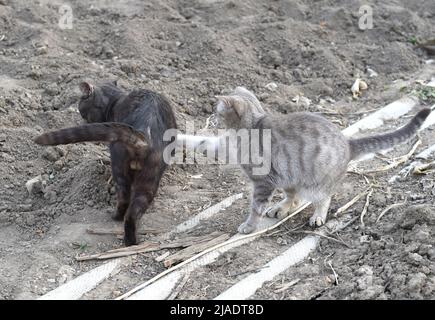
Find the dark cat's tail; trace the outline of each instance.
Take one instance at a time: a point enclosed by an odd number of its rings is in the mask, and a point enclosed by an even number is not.
[[[40,135],[34,139],[34,142],[41,145],[56,145],[90,141],[113,142],[120,142],[124,143],[128,146],[143,152],[147,149],[148,145],[144,134],[130,126],[122,123],[107,122],[105,123],[94,123],[48,132]]]
[[[371,153],[391,148],[396,145],[404,142],[415,135],[419,129],[431,112],[431,109],[425,108],[417,113],[407,125],[395,131],[389,133],[356,139],[350,139],[349,141],[351,152],[351,159],[355,159],[365,154]]]

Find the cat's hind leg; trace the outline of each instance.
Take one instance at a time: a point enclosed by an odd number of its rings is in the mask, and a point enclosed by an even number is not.
[[[124,217],[129,205],[130,201],[130,195],[131,183],[132,179],[129,166],[129,155],[127,149],[123,143],[113,143],[110,147],[112,175],[115,184],[117,196],[117,206],[115,214],[111,217],[115,220],[119,221],[123,221]]]
[[[294,189],[286,189],[288,190],[284,190],[286,197],[281,201],[273,206],[272,206],[268,208],[263,212],[263,216],[266,215],[271,218],[275,218],[282,219],[288,215],[291,210],[296,208],[299,206],[300,202],[298,198],[296,197],[296,193]]]
[[[246,221],[241,224],[238,229],[238,233],[247,234],[252,233],[256,228],[261,217],[269,202],[271,196],[274,190],[274,187],[268,184],[254,182],[254,190],[252,196],[250,213]]]
[[[332,196],[328,196],[318,201],[313,202],[313,203],[315,210],[314,214],[312,216],[309,221],[310,226],[319,226],[323,225],[326,221],[328,210],[330,205],[331,197]]]
[[[157,192],[161,176],[163,172],[160,168],[158,156],[150,155],[140,171],[136,171],[134,177],[132,185],[132,191],[130,204],[124,217],[124,242],[126,246],[134,245],[138,243],[137,229],[141,218],[151,204]]]

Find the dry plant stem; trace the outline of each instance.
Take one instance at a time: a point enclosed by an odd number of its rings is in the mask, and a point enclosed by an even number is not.
[[[333,272],[335,279],[335,283],[336,285],[340,284],[338,282],[338,276],[331,263],[331,261],[328,261],[328,264],[331,269]]]
[[[92,255],[75,257],[77,261],[97,260],[101,260],[114,258],[132,255],[147,252],[155,251],[161,249],[160,244],[156,243],[150,243],[144,243],[140,245],[124,248],[124,250],[116,249],[107,251],[107,252],[94,254]]]
[[[378,217],[376,221],[376,223],[389,211],[394,208],[399,207],[406,204],[407,203],[406,199],[404,202],[400,203],[395,203],[390,205],[381,212]]]
[[[369,193],[367,195],[365,204],[363,209],[361,213],[360,219],[362,227],[363,227],[364,229],[365,225],[363,220],[368,208],[370,200],[370,198],[373,192],[373,189],[371,189]]]
[[[161,243],[146,242],[138,245],[109,250],[109,251],[86,256],[81,256],[76,258],[77,261],[93,260],[95,259],[100,260],[113,258],[132,255],[140,253],[156,251],[164,249],[177,248],[182,247],[186,247],[202,242],[211,240],[216,237],[220,236],[223,233],[219,232],[214,232],[208,235],[193,237],[188,237],[181,239],[179,239],[169,243]]]
[[[370,183],[367,176],[362,172],[357,169],[358,168],[355,168],[347,170],[347,173],[355,174],[363,177],[367,184],[371,184]]]
[[[255,272],[255,273],[260,271],[266,267],[264,266],[262,267],[255,267],[249,268],[245,270],[240,271],[232,273],[233,272],[228,271],[228,275],[231,277],[235,277],[248,273]]]
[[[296,231],[292,233],[301,233],[314,235],[325,238],[344,245],[349,248],[351,247],[348,244],[341,240],[319,233],[312,231]]]
[[[208,253],[227,245],[249,238],[255,237],[270,231],[278,227],[284,223],[295,215],[300,212],[307,207],[311,203],[305,203],[285,218],[278,222],[272,226],[256,232],[238,237],[239,238],[234,238],[219,244],[204,251],[190,258],[175,266],[170,268],[151,279],[133,289],[126,293],[116,298],[115,300],[121,300],[126,298],[145,287],[161,278],[166,275],[203,256]]]
[[[86,230],[89,234],[100,235],[124,235],[124,230],[122,229],[114,229],[94,228],[89,228]],[[142,235],[151,234],[157,234],[165,232],[164,230],[152,229],[142,229],[138,231],[138,234]]]
[[[343,117],[351,115],[353,116],[362,115],[376,111],[378,111],[378,109],[372,109],[365,111],[354,112],[350,112],[345,114],[338,112],[337,112],[332,109],[324,108],[320,108],[323,110],[327,110],[325,111],[318,111],[314,113],[318,113],[328,115],[332,115],[343,116]]]
[[[172,300],[176,299],[179,294],[183,288],[186,284],[189,279],[189,274],[185,274],[176,287],[172,292],[167,299],[168,300]]]
[[[167,258],[170,254],[170,252],[168,251],[163,254],[155,258],[156,263],[157,262],[161,262]]]
[[[351,200],[347,203],[341,207],[334,213],[334,217],[337,217],[337,215],[344,212],[348,209],[354,204],[362,197],[367,194],[367,193],[370,189],[370,187],[369,187],[361,193],[356,196]]]
[[[281,285],[280,284],[279,289],[278,289],[273,292],[277,293],[280,293],[287,290],[291,287],[298,283],[300,280],[301,279],[296,279],[294,280],[289,282]]]
[[[209,241],[196,244],[194,244],[184,249],[177,252],[176,253],[165,258],[164,263],[165,267],[170,267],[176,263],[180,261],[186,260],[196,254],[211,247],[223,242],[227,240],[231,236],[228,234],[223,234]]]
[[[432,162],[415,166],[412,170],[412,173],[415,174],[428,174],[432,172],[433,172],[432,168],[435,168],[435,161],[432,161]]]

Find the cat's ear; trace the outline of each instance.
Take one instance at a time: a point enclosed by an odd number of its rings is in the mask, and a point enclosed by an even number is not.
[[[94,92],[94,88],[93,85],[88,82],[81,82],[79,86],[80,89],[83,94],[83,96],[88,97]]]
[[[227,107],[232,108],[234,109],[237,114],[241,117],[245,111],[245,107],[243,99],[240,98],[236,96],[217,96],[215,97],[219,100],[217,101],[222,101]]]
[[[223,102],[227,107],[231,107],[231,96],[226,96],[218,95],[214,97],[219,101]]]

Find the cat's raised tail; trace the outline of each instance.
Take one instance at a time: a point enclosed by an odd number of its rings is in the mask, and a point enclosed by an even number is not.
[[[396,145],[404,142],[414,136],[431,112],[431,108],[425,108],[418,112],[407,125],[395,131],[389,133],[355,139],[350,139],[349,141],[351,152],[351,159],[356,159],[365,154],[371,153],[391,148]]]
[[[143,133],[126,124],[113,122],[106,122],[104,123],[96,123],[86,124],[74,127],[66,128],[45,133],[40,135],[34,139],[34,142],[40,145],[53,145],[68,144],[82,142],[121,142],[136,149],[145,151],[148,147],[147,141]]]

